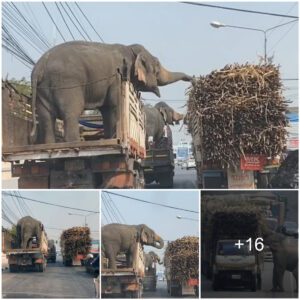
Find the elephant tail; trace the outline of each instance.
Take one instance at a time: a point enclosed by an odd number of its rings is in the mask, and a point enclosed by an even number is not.
[[[36,132],[37,125],[36,122],[36,106],[37,82],[37,77],[34,73],[33,75],[32,82],[32,116],[33,126],[30,135],[31,139],[32,138],[35,136]]]

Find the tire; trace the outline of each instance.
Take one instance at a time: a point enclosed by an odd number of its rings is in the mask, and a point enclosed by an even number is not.
[[[9,264],[9,271],[12,273],[18,272],[19,268],[17,265],[15,265],[11,264],[10,266]]]

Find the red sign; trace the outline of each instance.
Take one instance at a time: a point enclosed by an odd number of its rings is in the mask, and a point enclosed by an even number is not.
[[[199,279],[195,278],[191,278],[189,279],[188,280],[188,286],[194,286],[199,285]]]
[[[266,156],[262,155],[245,155],[245,157],[243,156],[241,156],[240,165],[241,170],[247,170],[258,171],[263,169],[266,163]]]

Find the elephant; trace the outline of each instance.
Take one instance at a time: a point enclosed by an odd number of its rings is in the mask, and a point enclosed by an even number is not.
[[[178,72],[171,72],[164,68],[156,57],[151,54],[141,45],[137,44],[129,45],[95,43],[97,42],[73,41],[55,46],[44,54],[35,65],[31,75],[32,91],[33,126],[31,136],[35,133],[37,127],[36,112],[38,113],[40,134],[44,143],[55,143],[54,127],[56,117],[64,121],[64,141],[69,142],[80,141],[78,125],[79,118],[84,109],[99,109],[103,118],[104,138],[112,138],[116,135],[117,109],[121,100],[121,93],[120,84],[122,79],[130,80],[137,92],[151,92],[160,98],[160,92],[158,86],[164,86],[179,81],[191,81],[192,77],[184,73]]]
[[[41,233],[44,229],[42,223],[39,221],[29,216],[25,216],[18,221],[16,228],[17,236],[17,240],[18,246],[24,249],[30,248],[33,240],[34,238],[38,241],[36,242],[39,243],[41,238]]]
[[[159,142],[164,135],[164,129],[166,124],[170,125],[179,124],[179,121],[183,119],[184,115],[176,112],[174,109],[169,106],[164,102],[158,102],[154,107],[149,105],[144,107],[146,118],[146,145],[149,149],[150,139],[155,143]]]
[[[128,267],[132,266],[133,261],[133,257],[135,249],[136,243],[139,242],[143,245],[147,245],[152,246],[158,249],[163,248],[164,244],[163,239],[158,235],[154,231],[144,224],[136,225],[127,225],[116,223],[112,223],[102,227],[101,232],[102,240],[102,244],[105,256],[109,261],[108,268],[112,269],[116,269],[116,258],[119,253],[125,253]]]
[[[267,231],[269,232],[263,234],[264,243],[269,246],[273,256],[273,265],[274,263],[273,272],[273,284],[272,291],[284,292],[283,281],[285,271],[292,272],[297,284],[297,290],[298,288],[298,244],[296,239],[292,239],[280,233],[278,233],[271,231]]]
[[[153,269],[153,263],[156,264],[156,263],[163,264],[163,262],[161,262],[160,258],[155,252],[151,251],[147,253],[144,253],[145,267],[145,269],[149,271],[149,270]]]

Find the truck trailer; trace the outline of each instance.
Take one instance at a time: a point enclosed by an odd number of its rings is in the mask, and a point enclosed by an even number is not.
[[[32,240],[30,248],[26,248],[7,249],[6,254],[8,260],[9,268],[10,272],[27,271],[31,271],[44,272],[46,268],[48,251],[48,243],[46,235],[44,231],[42,231],[38,241],[36,238]]]
[[[122,254],[118,255],[117,260],[117,269],[108,269],[108,259],[102,259],[101,278],[101,298],[109,297],[122,298],[141,298],[143,293],[143,281],[145,274],[144,267],[145,269],[145,264],[143,250],[141,244],[137,242],[135,246],[133,257],[133,262],[132,266],[128,267],[126,260],[126,256]]]
[[[81,142],[63,142],[63,122],[56,119],[56,137],[57,143],[47,144],[33,144],[30,140],[30,133],[32,126],[32,118],[31,99],[18,93],[9,82],[2,82],[3,88],[2,92],[3,98],[2,106],[3,114],[3,137],[2,160],[11,164],[11,175],[18,178],[18,188],[25,188],[142,188],[144,184],[143,172],[140,161],[146,156],[145,143],[145,116],[139,94],[128,80],[121,80],[120,87],[122,100],[117,108],[117,114],[116,137],[106,140],[103,135],[103,122],[101,114],[97,111],[87,111],[81,116],[78,128],[81,133]]]

